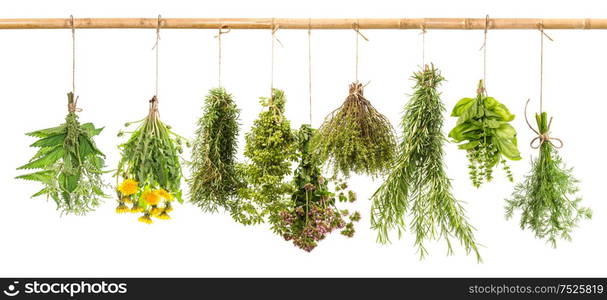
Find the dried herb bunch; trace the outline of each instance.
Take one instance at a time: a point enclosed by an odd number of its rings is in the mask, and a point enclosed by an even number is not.
[[[426,240],[445,238],[449,255],[453,253],[451,238],[456,238],[463,246],[468,254],[474,252],[479,262],[481,260],[473,233],[473,228],[468,222],[465,216],[465,211],[460,202],[453,197],[451,190],[451,183],[445,171],[443,145],[446,139],[442,131],[444,106],[441,101],[437,88],[444,79],[435,67],[426,65],[422,71],[414,73],[412,79],[416,80],[415,91],[407,105],[401,123],[403,135],[397,160],[386,180],[372,196],[372,207],[371,220],[372,228],[378,231],[378,242],[383,243],[389,242],[389,231],[396,229],[399,237],[406,229],[405,215],[410,215],[411,219],[409,227],[415,235],[415,244],[418,248],[421,259],[428,255],[424,244]]]
[[[284,114],[286,98],[283,91],[274,88],[271,99],[261,97],[261,105],[265,108],[254,122],[250,132],[245,135],[246,142],[244,155],[250,161],[245,164],[239,164],[237,170],[243,177],[246,186],[239,190],[239,200],[232,205],[231,210],[232,217],[237,221],[246,225],[256,224],[264,222],[266,216],[270,216],[283,209],[288,201],[287,195],[293,193],[293,187],[289,182],[285,181],[285,177],[291,174],[291,163],[296,160],[296,138]]]
[[[517,147],[516,131],[509,123],[516,117],[508,111],[507,107],[493,98],[487,96],[483,80],[479,80],[476,98],[464,98],[458,101],[453,110],[451,116],[458,117],[457,124],[448,135],[457,143],[466,142],[459,145],[460,149],[466,150],[469,163],[469,174],[474,186],[479,188],[483,181],[490,182],[493,178],[493,169],[501,163],[509,181],[513,181],[513,177],[505,158],[512,160],[521,160],[520,153]]]
[[[327,116],[313,142],[315,150],[322,161],[327,161],[332,167],[335,174],[339,172],[347,177],[352,173],[365,174],[375,176],[384,174],[391,166],[396,150],[396,139],[393,127],[385,116],[378,112],[363,95],[363,86],[360,82],[350,84],[348,97],[340,107]]]
[[[277,214],[270,216],[274,231],[288,241],[292,240],[294,245],[308,252],[312,251],[316,247],[318,242],[322,240],[335,229],[342,229],[340,233],[351,238],[354,233],[354,222],[360,221],[360,213],[356,212],[351,214],[346,210],[339,210],[335,202],[353,202],[357,199],[353,191],[344,191],[348,186],[344,183],[338,183],[335,187],[336,192],[332,192],[329,186],[329,181],[321,175],[320,162],[316,156],[312,153],[310,143],[315,130],[308,125],[303,125],[297,133],[299,165],[294,174],[293,184],[296,190],[291,197],[291,202]]]
[[[39,170],[33,173],[18,176],[15,178],[40,182],[45,186],[31,197],[45,195],[53,199],[61,213],[71,213],[81,215],[93,210],[100,204],[101,198],[106,197],[102,190],[105,185],[101,178],[105,155],[96,146],[93,137],[101,133],[104,128],[97,128],[91,123],[80,124],[76,112],[77,99],[71,91],[68,95],[68,113],[63,124],[59,126],[26,133],[28,135],[39,139],[29,146],[39,149],[28,163],[18,168],[18,170]]]
[[[117,186],[118,202],[117,213],[124,213],[129,212],[142,214],[138,221],[149,224],[153,223],[151,216],[160,219],[170,219],[169,213],[173,210],[172,202],[175,198],[181,203],[183,202],[181,187],[182,171],[179,156],[183,151],[184,138],[172,132],[170,126],[165,125],[160,119],[158,108],[158,100],[155,95],[149,102],[149,113],[145,118],[139,121],[126,123],[126,127],[136,123],[140,124],[136,130],[130,133],[130,137],[127,142],[119,146],[121,150],[121,156],[116,174],[118,180],[124,180]],[[121,132],[117,135],[122,136],[125,132]]]
[[[521,210],[520,229],[531,229],[537,238],[545,238],[555,248],[559,238],[571,241],[571,233],[581,219],[591,219],[592,211],[588,208],[579,206],[582,198],[576,195],[579,190],[578,185],[579,181],[573,176],[571,168],[567,168],[563,162],[549,136],[550,126],[552,119],[548,120],[547,113],[536,114],[536,120],[539,131],[539,158],[532,160],[531,170],[523,182],[517,184],[511,198],[506,200],[506,219],[512,218],[515,210]]]
[[[205,212],[216,212],[220,207],[229,210],[232,201],[236,200],[238,190],[241,184],[236,169],[237,140],[239,128],[238,120],[240,112],[233,100],[231,95],[226,92],[224,88],[219,87],[211,90],[205,101],[203,116],[198,121],[198,127],[192,150],[191,177],[188,181],[190,190],[190,201],[200,207]]]

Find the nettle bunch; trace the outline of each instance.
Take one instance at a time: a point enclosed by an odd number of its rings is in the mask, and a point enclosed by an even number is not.
[[[327,116],[313,142],[315,150],[323,162],[327,161],[336,175],[339,172],[347,177],[352,172],[358,174],[366,174],[374,176],[382,175],[391,167],[396,150],[396,139],[393,127],[385,116],[378,112],[363,95],[363,86],[360,82],[350,84],[348,97],[340,107]]]
[[[203,211],[216,212],[220,207],[229,210],[233,201],[237,198],[238,190],[242,185],[236,169],[236,157],[238,149],[237,140],[239,128],[238,120],[240,112],[233,100],[231,95],[226,92],[224,88],[219,87],[211,90],[205,101],[203,116],[198,121],[198,127],[192,150],[191,177],[188,181],[190,189],[190,201],[200,207]]]
[[[479,187],[484,181],[488,182],[493,179],[493,170],[498,164],[502,164],[504,170],[509,180],[513,182],[513,176],[505,159],[516,160],[521,159],[517,144],[516,131],[509,123],[516,117],[508,111],[507,107],[493,98],[486,95],[483,80],[479,81],[476,98],[463,98],[454,107],[451,116],[458,117],[457,124],[448,135],[457,143],[466,142],[459,145],[460,149],[466,150],[469,163],[469,174],[474,186]]]
[[[453,253],[451,238],[457,239],[467,252],[476,254],[477,260],[481,260],[473,233],[473,227],[468,223],[463,206],[453,195],[451,189],[451,181],[445,169],[443,145],[446,139],[442,131],[444,121],[443,114],[445,110],[437,88],[444,79],[434,66],[425,66],[422,71],[414,73],[413,78],[416,82],[413,95],[405,107],[405,112],[401,122],[403,133],[398,158],[386,180],[372,196],[371,225],[378,233],[378,242],[388,243],[390,231],[397,230],[399,238],[408,228],[404,216],[409,215],[411,219],[409,226],[411,231],[415,236],[415,243],[422,259],[428,254],[425,245],[426,240],[434,240],[445,239],[447,246],[448,254]]]
[[[232,217],[237,221],[246,225],[256,224],[264,222],[266,216],[275,214],[283,208],[287,200],[286,195],[293,193],[293,186],[284,178],[292,173],[291,165],[296,159],[296,138],[284,114],[286,98],[283,91],[274,88],[271,98],[261,98],[261,104],[264,108],[245,137],[246,142],[244,154],[249,162],[245,164],[239,164],[237,172],[242,175],[246,186],[239,190],[240,201],[235,202],[231,209]]]
[[[520,229],[531,229],[537,238],[545,238],[555,248],[559,238],[571,240],[570,234],[582,219],[591,219],[592,211],[588,208],[579,206],[582,198],[576,195],[579,191],[578,185],[579,181],[573,176],[572,169],[566,167],[555,146],[549,136],[550,126],[552,119],[548,120],[547,114],[543,112],[536,115],[536,121],[539,129],[537,138],[540,142],[539,149],[539,158],[532,160],[531,170],[523,182],[517,184],[511,198],[506,200],[506,219],[512,218],[515,210],[521,210]]]
[[[169,213],[173,210],[172,201],[176,198],[181,204],[183,201],[181,187],[182,172],[179,155],[184,151],[182,147],[185,139],[171,131],[170,127],[160,121],[158,109],[158,101],[155,95],[150,101],[148,115],[141,121],[126,123],[127,127],[136,123],[140,124],[136,130],[130,133],[130,137],[127,142],[119,146],[121,150],[121,156],[116,175],[119,180],[124,180],[117,185],[118,202],[117,213],[124,213],[129,212],[142,214],[138,221],[149,224],[153,223],[151,216],[160,219],[170,219]],[[122,136],[125,132],[121,132],[117,135]]]
[[[46,195],[55,201],[58,210],[67,214],[72,213],[81,215],[93,210],[100,204],[101,198],[107,197],[102,190],[105,185],[101,178],[105,155],[96,146],[93,137],[99,135],[104,128],[97,128],[91,123],[80,124],[76,112],[77,99],[71,91],[68,95],[68,113],[63,124],[59,126],[40,130],[25,134],[39,139],[29,146],[39,149],[28,163],[18,168],[18,170],[39,170],[33,173],[18,176],[15,178],[40,182],[45,186],[31,197]]]
[[[294,245],[308,252],[312,251],[328,234],[340,228],[343,235],[351,238],[354,234],[354,222],[360,221],[360,213],[356,212],[351,214],[346,210],[339,210],[336,206],[337,202],[353,202],[357,199],[353,191],[346,191],[347,185],[343,183],[337,183],[333,193],[329,187],[329,181],[321,175],[320,163],[316,156],[312,154],[309,143],[315,131],[308,125],[302,125],[297,135],[298,145],[298,154],[300,158],[300,163],[294,174],[293,184],[296,190],[291,197],[291,202],[277,214],[270,216],[274,231],[288,241],[292,240]]]

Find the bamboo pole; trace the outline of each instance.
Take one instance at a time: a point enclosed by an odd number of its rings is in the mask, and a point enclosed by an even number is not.
[[[377,19],[358,19],[352,18],[344,19],[270,18],[162,18],[161,23],[161,28],[178,29],[216,29],[222,27],[228,27],[232,29],[271,29],[273,25],[281,29],[352,29],[355,23],[361,29],[418,29],[422,28],[433,29],[476,30],[485,29],[486,18],[399,18]],[[547,29],[607,29],[607,19],[550,19],[528,18],[490,18],[488,29],[537,29],[540,23]],[[74,18],[74,28],[83,29],[99,29],[122,28],[130,29],[145,28],[151,29],[157,27],[158,18]],[[71,25],[69,18],[44,18],[24,19],[0,19],[0,29],[70,29]]]

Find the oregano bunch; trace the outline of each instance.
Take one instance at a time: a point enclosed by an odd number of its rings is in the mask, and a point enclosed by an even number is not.
[[[469,174],[474,186],[479,187],[484,181],[488,182],[493,179],[493,170],[498,164],[502,165],[508,179],[512,182],[513,177],[506,160],[521,160],[520,153],[517,147],[516,131],[509,123],[516,117],[511,114],[507,107],[492,97],[487,96],[483,81],[480,79],[477,90],[477,96],[473,98],[464,98],[458,101],[452,111],[451,116],[458,117],[456,126],[450,131],[449,135],[456,143],[465,142],[459,145],[459,149],[466,150],[469,163]]]
[[[287,241],[292,241],[294,245],[308,252],[312,251],[328,234],[335,230],[341,230],[341,234],[351,238],[355,233],[354,222],[360,221],[360,212],[351,213],[347,210],[339,210],[336,202],[353,202],[357,199],[354,192],[345,190],[348,186],[344,183],[335,183],[335,193],[329,187],[330,181],[321,175],[320,162],[316,156],[312,153],[310,143],[315,130],[305,124],[300,127],[297,133],[299,164],[295,171],[292,183],[296,190],[291,197],[291,201],[277,214],[270,216],[270,220],[273,225],[273,230]]]
[[[211,90],[205,100],[203,116],[198,121],[197,125],[196,136],[193,142],[191,168],[191,177],[188,181],[190,190],[190,201],[200,207],[205,212],[216,212],[220,207],[229,211],[231,203],[237,199],[238,190],[241,186],[241,182],[236,170],[237,158],[239,125],[238,120],[240,112],[232,98],[232,95],[228,94],[224,88],[220,87]]]
[[[415,236],[415,244],[422,259],[427,255],[425,241],[442,239],[446,241],[448,254],[452,253],[453,238],[459,241],[469,255],[472,251],[480,262],[481,260],[472,227],[467,220],[463,206],[453,195],[451,189],[451,181],[447,175],[445,169],[443,145],[446,139],[442,131],[444,121],[443,114],[445,110],[437,88],[444,79],[434,65],[426,66],[420,71],[415,73],[411,79],[415,80],[414,93],[405,107],[405,112],[402,118],[401,125],[403,132],[397,159],[385,181],[371,197],[372,203],[371,220],[372,228],[378,231],[378,242],[383,243],[389,242],[389,233],[393,230],[397,230],[399,238],[408,227]],[[411,218],[409,225],[404,221],[407,216]]]
[[[245,136],[246,141],[244,154],[249,162],[238,165],[238,171],[243,177],[246,186],[239,190],[239,199],[231,208],[232,217],[237,221],[246,225],[256,224],[264,222],[266,216],[272,215],[283,209],[288,200],[287,196],[293,192],[293,187],[285,178],[292,173],[291,165],[296,159],[296,138],[284,113],[286,100],[283,90],[273,89],[271,98],[261,98],[260,102],[264,109],[255,120],[251,129]]]
[[[124,144],[120,145],[121,155],[116,174],[117,180],[122,182],[117,185],[118,202],[117,213],[141,213],[140,222],[149,224],[153,223],[152,216],[161,219],[171,219],[169,214],[173,209],[172,203],[175,198],[181,203],[183,202],[181,186],[182,170],[179,156],[183,151],[184,138],[170,130],[172,129],[162,122],[158,111],[158,100],[155,95],[149,102],[149,111],[147,116],[140,121],[125,123],[126,127],[136,124],[140,124],[130,135],[129,139]],[[122,131],[117,136],[125,135]]]
[[[104,128],[97,128],[91,123],[80,124],[76,111],[77,99],[71,91],[68,95],[68,113],[63,124],[56,127],[39,130],[25,134],[39,139],[29,147],[38,148],[37,152],[28,163],[18,168],[18,170],[38,170],[32,173],[18,176],[15,178],[40,182],[45,186],[31,197],[35,197],[44,195],[54,200],[61,213],[71,213],[81,215],[93,210],[100,204],[101,198],[107,197],[102,190],[105,185],[101,177],[104,165],[104,155],[97,147],[93,138],[101,133]]]
[[[549,135],[552,118],[549,122],[546,111],[535,115],[538,128],[539,152],[539,157],[531,161],[531,170],[525,177],[524,181],[516,185],[511,198],[506,200],[506,219],[512,218],[516,209],[521,211],[520,227],[524,230],[529,228],[537,238],[546,239],[554,248],[557,244],[557,239],[571,240],[571,233],[581,219],[589,219],[593,216],[591,209],[579,206],[582,199],[578,194],[579,190],[578,181],[574,176],[571,168],[566,167]]]
[[[396,150],[396,139],[394,130],[388,119],[374,108],[369,100],[364,97],[362,84],[357,81],[349,85],[349,95],[341,106],[328,115],[319,129],[317,136],[314,140],[314,147],[321,160],[328,163],[332,168],[336,176],[339,172],[347,177],[352,173],[376,176],[384,174],[391,166]]]

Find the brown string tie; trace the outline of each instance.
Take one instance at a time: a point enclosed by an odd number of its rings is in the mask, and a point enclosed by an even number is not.
[[[82,110],[82,109],[77,107],[77,102],[79,98],[79,96],[75,96],[77,97],[72,101],[68,101],[68,112],[70,113],[81,112]],[[74,97],[73,94],[72,97]]]
[[[524,114],[526,123],[533,132],[537,134],[537,136],[531,140],[530,145],[531,148],[536,149],[540,148],[542,144],[546,142],[550,144],[557,149],[563,148],[564,144],[562,140],[558,138],[552,137],[549,135],[553,117],[551,117],[549,122],[547,128],[546,132],[541,133],[532,126],[529,121],[527,117],[527,107],[530,101],[528,98],[525,108]],[[558,142],[558,145],[554,143],[554,141]]]

